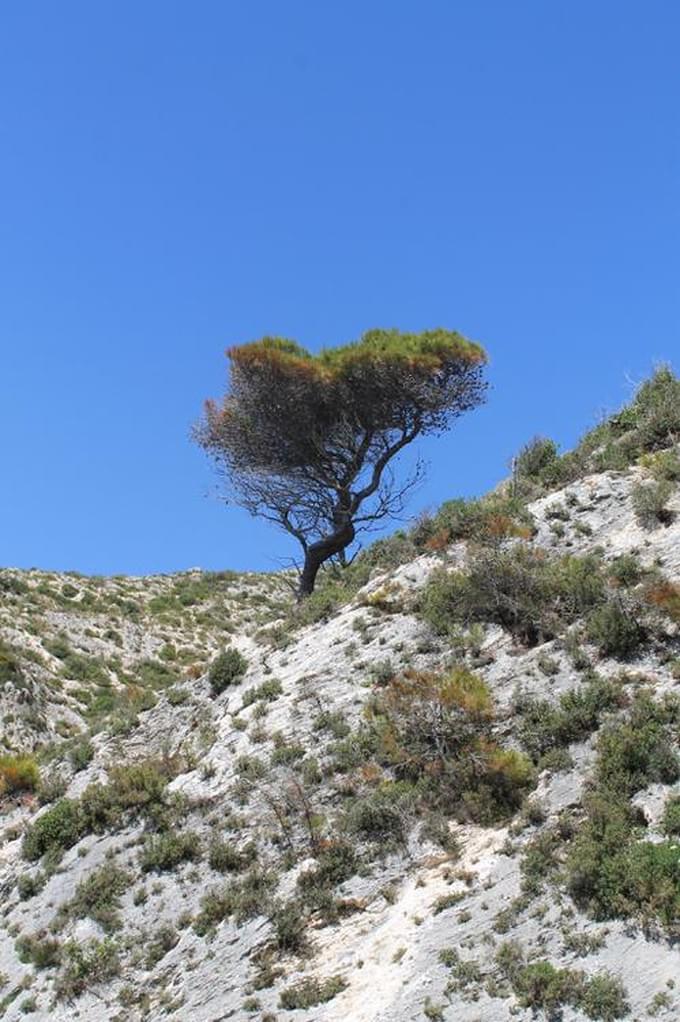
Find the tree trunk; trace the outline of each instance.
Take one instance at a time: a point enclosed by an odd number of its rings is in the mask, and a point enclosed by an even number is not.
[[[355,539],[355,528],[350,521],[330,535],[312,544],[307,548],[303,567],[300,576],[297,594],[298,603],[313,592],[318,572],[321,567],[326,561],[346,548]]]

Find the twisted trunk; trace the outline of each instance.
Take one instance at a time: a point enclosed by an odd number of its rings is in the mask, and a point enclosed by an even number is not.
[[[296,598],[300,601],[313,592],[317,575],[320,568],[325,562],[342,551],[353,542],[355,535],[355,527],[351,521],[347,521],[331,534],[311,544],[306,548],[304,562],[300,577]]]

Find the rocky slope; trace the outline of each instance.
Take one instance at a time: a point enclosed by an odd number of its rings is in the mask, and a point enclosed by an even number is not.
[[[641,507],[640,486],[658,486],[659,463],[638,458],[620,469],[587,473],[530,499],[518,523],[494,510],[484,529],[463,539],[431,529],[423,552],[388,570],[378,563],[364,586],[296,615],[285,576],[189,573],[144,579],[107,579],[7,570],[0,575],[0,704],[3,720],[0,968],[0,1016],[6,1019],[138,1019],[399,1022],[422,1020],[679,1018],[680,859],[673,796],[680,793],[676,692],[680,679],[680,495],[676,481],[663,486],[653,511]],[[494,594],[472,592],[475,564],[500,566]],[[448,713],[465,740],[442,755],[427,744],[434,734],[450,742]],[[624,814],[619,849],[610,848],[617,821],[602,817],[598,796]],[[526,579],[530,598],[530,629],[514,604]],[[422,715],[398,701],[403,682]],[[505,590],[500,571],[523,569]],[[653,845],[666,859],[641,862]]]

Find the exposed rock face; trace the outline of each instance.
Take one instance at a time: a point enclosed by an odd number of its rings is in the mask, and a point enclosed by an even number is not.
[[[539,772],[532,801],[541,808],[491,826],[449,821],[459,851],[451,854],[410,827],[404,844],[364,856],[361,868],[336,885],[340,907],[329,922],[320,910],[305,917],[306,953],[280,949],[262,957],[272,940],[272,908],[296,896],[298,876],[317,867],[320,835],[332,840],[334,815],[360,788],[356,764],[337,770],[337,744],[346,730],[359,727],[365,706],[390,674],[408,669],[442,671],[456,659],[450,638],[435,636],[416,611],[418,596],[434,568],[465,566],[467,546],[460,542],[375,579],[326,620],[291,631],[281,649],[261,631],[287,618],[290,590],[281,576],[168,576],[163,578],[98,580],[38,572],[4,572],[0,638],[17,662],[3,673],[0,695],[6,750],[39,751],[45,808],[32,793],[5,797],[0,849],[2,1006],[5,1019],[155,1020],[298,1019],[302,1022],[406,1022],[425,1018],[469,1022],[551,1017],[547,1008],[532,1008],[499,974],[494,955],[503,941],[518,941],[525,956],[593,976],[606,970],[625,985],[630,1018],[680,1019],[680,958],[660,927],[630,917],[597,921],[576,907],[555,875],[527,897],[521,864],[528,845],[566,813],[580,820],[582,795],[596,760],[596,731],[569,746],[570,763]],[[660,568],[667,581],[680,583],[680,501],[677,491],[667,506],[676,516],[665,526],[644,530],[636,521],[630,497],[639,469],[587,477],[530,505],[536,526],[532,546],[561,554],[601,550],[605,561],[634,551],[643,566]],[[181,795],[166,833],[195,835],[197,851],[165,861],[157,844],[159,821],[128,807],[107,824],[85,832],[52,861],[27,860],[22,835],[62,797],[76,800],[111,768],[151,758],[174,764],[164,800]],[[517,746],[517,693],[553,700],[584,683],[561,637],[527,650],[496,625],[487,625],[472,660],[496,701],[496,730],[510,746]],[[260,912],[227,912],[203,933],[195,925],[205,896],[245,873],[218,867],[208,853],[217,837],[245,855],[251,841],[270,880],[260,889]],[[583,646],[601,676],[644,676],[656,699],[678,688],[673,662],[680,654],[675,626],[668,622],[662,640],[648,641],[624,664]],[[662,840],[661,821],[667,799],[680,783],[654,783],[634,795],[648,823],[647,840]],[[207,665],[227,644],[238,648],[248,661],[247,672],[214,696]],[[334,997],[305,1007],[282,1006],[281,994],[308,976],[323,982],[339,976]],[[80,884],[103,868],[114,885],[116,868],[126,877],[120,893],[83,899]],[[39,962],[20,942],[29,935],[59,942],[53,962]],[[611,1018],[565,1000],[562,1019]],[[78,958],[77,946],[99,948],[97,964]],[[92,729],[92,749],[82,754],[78,736]]]

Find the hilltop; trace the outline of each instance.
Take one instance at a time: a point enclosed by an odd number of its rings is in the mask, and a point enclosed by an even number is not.
[[[680,381],[661,368],[627,406],[588,433],[575,450],[562,456],[548,439],[536,439],[518,454],[511,478],[479,501],[450,500],[434,515],[373,545],[343,572],[326,571],[316,592],[297,608],[287,574],[190,573],[144,578],[107,578],[7,569],[0,573],[1,834],[0,1018],[127,1020],[358,1022],[677,1018],[680,1014],[677,940],[680,928]]]

